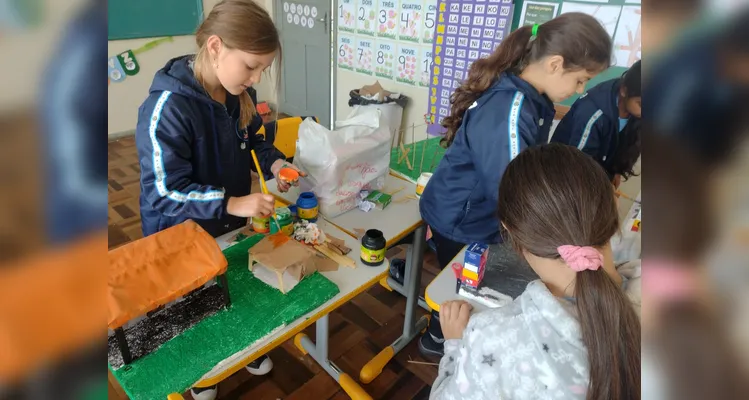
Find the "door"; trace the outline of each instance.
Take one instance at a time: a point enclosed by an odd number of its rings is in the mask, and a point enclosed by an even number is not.
[[[275,5],[277,26],[280,32],[283,50],[280,102],[280,111],[293,116],[317,116],[323,126],[330,127],[331,107],[331,37],[330,0],[276,0]]]

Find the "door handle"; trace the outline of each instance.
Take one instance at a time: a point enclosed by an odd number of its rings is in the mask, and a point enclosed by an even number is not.
[[[322,22],[324,26],[324,30],[326,31],[328,30],[327,25],[328,17],[327,19],[328,14],[326,11],[324,15],[322,18],[318,19],[318,22]]]

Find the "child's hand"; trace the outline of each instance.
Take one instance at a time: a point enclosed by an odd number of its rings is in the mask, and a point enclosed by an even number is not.
[[[440,308],[440,322],[443,334],[445,339],[462,339],[464,331],[468,323],[472,307],[468,302],[458,300],[460,301],[449,301],[444,303]]]
[[[271,171],[275,177],[278,189],[281,192],[286,192],[290,189],[291,185],[290,183],[283,180],[284,179],[279,179],[279,172],[284,168],[289,168],[299,172],[299,176],[306,176],[306,174],[300,170],[294,165],[289,163],[282,159],[277,159],[271,167]],[[294,182],[294,186],[298,186],[298,181]]]
[[[260,217],[272,214],[274,210],[275,200],[273,196],[259,193],[256,193],[240,197],[230,197],[227,203],[227,212],[232,215],[239,217]]]

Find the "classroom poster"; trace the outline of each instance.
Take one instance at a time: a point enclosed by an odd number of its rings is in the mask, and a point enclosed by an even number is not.
[[[338,67],[344,69],[354,71],[354,56],[355,46],[353,38],[351,36],[338,34]]]
[[[595,17],[602,25],[613,39],[614,35],[622,6],[576,3],[564,2],[560,14],[571,12],[581,12]]]
[[[419,76],[420,78],[418,84],[421,87],[429,87],[431,72],[433,64],[432,49],[428,47],[422,47],[421,49],[418,66],[419,70]]]
[[[400,4],[401,6],[400,12],[398,36],[399,40],[417,43],[419,42],[423,23],[423,7],[422,0],[401,0]]]
[[[407,85],[416,86],[418,78],[418,65],[419,51],[418,47],[413,45],[400,43],[398,46],[398,54],[396,66],[397,70],[396,81]]]
[[[376,42],[376,48],[374,60],[375,70],[375,76],[382,78],[393,80],[394,78],[395,55],[396,47],[395,42],[383,40]]]
[[[429,97],[427,114],[432,123],[427,126],[427,133],[434,135],[444,134],[444,129],[441,125],[442,121],[449,113],[450,97],[456,88],[460,86],[467,76],[473,61],[479,58],[488,56],[501,42],[509,32],[513,14],[511,0],[491,0],[487,2],[465,2],[441,0],[438,6],[438,20],[433,47],[434,62],[429,89]]]
[[[376,19],[376,0],[359,0],[359,4],[357,14],[357,33],[360,34],[370,36],[374,36],[377,24]]]
[[[357,25],[357,21],[355,17],[355,0],[339,0],[338,13],[338,30],[345,32],[355,32]]]
[[[422,31],[421,42],[426,44],[430,44],[433,42],[434,34],[437,18],[437,0],[425,0],[424,11],[424,15]]]
[[[614,40],[614,65],[628,68],[632,66],[637,60],[641,59],[641,7],[637,6],[623,6]]]
[[[397,0],[378,0],[377,21],[378,25],[377,30],[377,36],[383,38],[396,39],[398,30],[398,19]]]
[[[520,19],[519,26],[538,24],[542,24],[554,18],[557,13],[559,5],[556,3],[549,3],[530,1],[525,1],[523,6]]]
[[[374,42],[372,39],[366,38],[360,38],[358,41],[356,57],[356,72],[370,76],[374,74],[373,66]]]

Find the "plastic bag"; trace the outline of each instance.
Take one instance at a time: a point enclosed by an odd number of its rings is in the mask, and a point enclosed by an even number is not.
[[[389,171],[391,135],[387,127],[380,127],[380,111],[376,109],[357,108],[346,120],[335,122],[338,129],[331,131],[309,118],[302,122],[299,128],[299,137],[294,164],[307,173],[307,177],[300,179],[301,190],[313,191],[318,198],[321,213],[328,217],[334,217],[356,207],[358,193],[362,190],[375,190],[384,188],[385,178]]]

